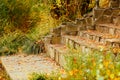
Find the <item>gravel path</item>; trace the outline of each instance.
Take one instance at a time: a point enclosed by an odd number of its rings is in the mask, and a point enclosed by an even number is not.
[[[60,67],[57,65],[56,64],[54,61],[47,57],[42,55],[26,55],[28,56],[24,55],[13,55],[15,56],[11,56],[3,57],[1,59],[2,63],[11,79],[14,80],[27,80],[27,78],[29,74],[34,72],[43,73],[50,73],[54,71],[55,72],[60,70]]]

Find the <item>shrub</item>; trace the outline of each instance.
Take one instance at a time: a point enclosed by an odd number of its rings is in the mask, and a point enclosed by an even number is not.
[[[13,1],[9,0],[0,0],[0,22],[1,30],[4,30],[4,27],[12,27],[12,29],[13,31],[13,28],[17,28],[21,30],[22,31],[26,32],[29,28],[35,25],[39,19],[38,14],[38,8],[37,3],[33,0],[11,0]]]

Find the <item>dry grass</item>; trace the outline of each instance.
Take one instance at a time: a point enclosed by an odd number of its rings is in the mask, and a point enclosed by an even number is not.
[[[10,79],[2,65],[1,60],[0,62],[0,80],[10,80]]]

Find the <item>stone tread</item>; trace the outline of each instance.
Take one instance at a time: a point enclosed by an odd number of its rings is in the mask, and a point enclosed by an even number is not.
[[[112,24],[97,24],[97,26],[106,27],[118,29],[120,29],[120,27],[116,25]]]
[[[108,47],[104,44],[97,42],[96,42],[92,40],[88,39],[78,36],[72,36],[64,35],[63,37],[71,40],[74,41],[74,42],[84,46],[89,47],[95,49],[100,49],[101,47],[105,49]]]
[[[68,47],[63,44],[50,44],[49,46],[53,48],[59,52],[62,53],[66,53],[68,51]]]
[[[54,62],[56,61],[54,61],[48,57],[41,55],[26,55],[28,56],[24,55],[12,55],[14,56],[1,57],[1,60],[2,64],[5,68],[7,73],[10,77],[12,80],[28,80],[27,78],[30,76],[28,75],[34,72],[41,73],[47,73],[49,74],[53,72],[59,71],[61,68]]]
[[[120,35],[115,35],[104,33],[99,32],[94,30],[89,30],[85,31],[80,31],[83,33],[90,34],[88,35],[93,35],[104,38],[109,39],[113,38],[112,39],[114,38],[117,39],[119,38],[120,40]]]

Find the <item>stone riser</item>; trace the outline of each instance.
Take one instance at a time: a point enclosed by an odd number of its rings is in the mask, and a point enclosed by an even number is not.
[[[55,46],[49,46],[48,50],[47,51],[47,52],[50,57],[51,58],[56,61],[56,63],[60,65],[60,66],[64,68],[65,66],[66,68],[66,63],[65,56],[67,55],[68,57],[67,53],[69,54],[67,51],[68,51],[70,50],[68,49],[69,50],[62,52],[58,49],[60,49],[59,47],[57,50]],[[91,48],[84,45],[81,45],[70,40],[69,39],[68,45],[69,45],[73,44],[74,48],[75,49],[76,49],[82,52],[83,53],[90,53],[94,50],[98,50],[96,49],[91,47]]]
[[[83,52],[87,52],[87,53],[91,50],[100,50],[101,45],[102,47],[106,47],[104,45],[100,44],[95,44],[97,43],[87,41],[83,39],[82,41],[82,39],[80,40],[81,39],[75,40],[65,37],[62,37],[62,40],[63,44],[71,48],[81,50]],[[96,48],[96,46],[97,46],[97,47]]]
[[[98,32],[111,34],[112,35],[119,35],[120,33],[120,27],[118,27],[114,25],[115,26],[111,25],[113,26],[106,25],[108,26],[104,25],[96,25],[96,29]]]
[[[112,47],[120,47],[120,41],[118,41],[120,39],[110,38],[109,35],[105,37],[101,35],[95,35],[95,34],[86,33],[82,31],[79,32],[79,36],[86,38],[86,39],[89,39],[99,43],[98,42]],[[112,39],[114,39],[113,41]],[[109,41],[110,39],[111,41]],[[117,41],[117,42],[116,42]]]
[[[119,16],[119,11],[120,9],[118,8],[113,9],[111,8],[105,8],[107,9],[103,8],[98,8],[93,10],[93,14],[94,16],[93,17],[95,21],[96,24],[103,23],[114,23],[114,18]],[[117,21],[117,23],[118,23],[118,22]]]
[[[102,43],[106,43],[104,38],[102,38],[102,36],[93,35],[85,33],[80,31],[79,34],[79,36],[92,40],[98,42]]]
[[[56,63],[63,67],[67,66],[66,65],[65,61],[65,57],[64,57],[67,52],[67,51],[64,52],[63,50],[62,53],[59,49],[62,47],[58,47],[54,45],[49,45],[51,44],[47,45],[48,47],[47,52],[48,56],[51,56],[49,57],[56,61]]]

